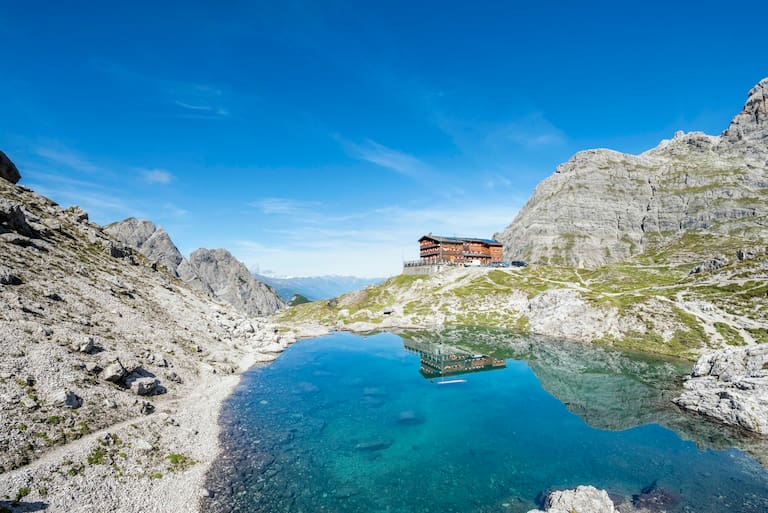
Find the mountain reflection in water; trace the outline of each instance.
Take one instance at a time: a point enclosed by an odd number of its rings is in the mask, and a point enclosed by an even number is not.
[[[765,513],[768,509],[768,472],[736,446],[765,461],[763,443],[682,413],[670,402],[691,363],[652,357],[493,330],[457,329],[432,333],[412,332],[361,337],[341,334],[296,343],[269,366],[248,371],[222,410],[222,455],[212,466],[206,487],[216,492],[213,499],[205,499],[204,510],[213,513],[257,512],[297,512],[524,513],[537,506],[537,499],[548,490],[588,484],[610,491],[614,497],[641,505],[664,502],[667,513]],[[444,381],[461,381],[451,386],[433,386]]]

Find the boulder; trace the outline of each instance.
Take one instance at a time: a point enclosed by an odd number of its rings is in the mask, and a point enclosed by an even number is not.
[[[125,383],[130,389],[134,393],[139,396],[152,395],[157,391],[159,382],[156,378],[145,376],[141,376],[136,374],[132,374],[125,379]]]
[[[724,255],[720,255],[713,258],[707,260],[698,265],[691,270],[688,274],[696,274],[709,271],[717,270],[728,265],[729,261]]]
[[[89,217],[88,213],[78,206],[71,206],[65,211],[74,222],[79,223],[83,223],[88,221]]]
[[[672,401],[680,407],[714,419],[726,424],[764,435],[768,435],[768,346],[761,345],[749,347],[728,348],[703,355],[693,367],[691,374],[684,383],[684,392]]]
[[[22,205],[14,201],[4,198],[0,198],[0,224],[7,228],[6,230],[0,230],[0,232],[10,230],[26,237],[36,238],[38,234],[28,221],[27,214]]]
[[[22,178],[18,170],[12,161],[8,157],[4,152],[0,151],[0,178],[4,179],[14,184],[15,184]]]
[[[0,264],[0,285],[21,285],[23,282],[11,269],[5,266]]]
[[[77,351],[83,353],[90,354],[95,348],[94,340],[92,336],[87,336],[84,340],[80,341],[76,341],[71,344],[72,350]]]
[[[75,409],[81,407],[83,402],[82,399],[73,392],[65,389],[60,389],[51,396],[51,401],[54,406]]]
[[[109,365],[105,368],[101,374],[102,379],[109,382],[115,383],[119,383],[122,379],[127,374],[122,366],[118,360]]]
[[[554,491],[549,494],[545,502],[545,511],[535,510],[529,511],[529,513],[618,513],[606,490],[599,490],[592,486],[579,486],[575,489],[558,491]]]

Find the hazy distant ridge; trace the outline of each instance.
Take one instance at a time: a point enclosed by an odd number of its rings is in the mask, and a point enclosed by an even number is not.
[[[313,301],[317,300],[334,298],[351,291],[361,289],[367,286],[383,282],[386,278],[363,278],[351,276],[328,276],[281,278],[272,277],[254,274],[256,279],[271,286],[281,297],[287,301],[295,294],[300,294]]]

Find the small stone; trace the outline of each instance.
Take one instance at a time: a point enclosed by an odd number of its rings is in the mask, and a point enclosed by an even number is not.
[[[10,285],[14,286],[17,285],[21,285],[23,282],[17,275],[13,273],[11,269],[5,266],[0,266],[0,285]]]
[[[146,401],[142,401],[139,409],[141,414],[148,415],[154,412],[155,410],[155,406],[150,403]]]
[[[168,374],[167,379],[170,381],[180,384],[184,383],[183,382],[182,378],[174,371],[172,371]]]
[[[38,408],[39,404],[34,400],[27,396],[25,396],[21,398],[20,402],[23,407],[29,410],[33,410]]]
[[[50,291],[45,294],[45,297],[53,301],[59,302],[64,300],[63,299],[57,292],[53,291]]]
[[[51,397],[51,401],[54,406],[63,407],[74,409],[81,407],[83,402],[82,399],[73,392],[68,390],[61,389],[53,394]]]
[[[90,354],[95,348],[94,340],[93,337],[88,336],[85,340],[79,342],[75,342],[71,345],[73,349],[82,353]]]
[[[101,369],[97,363],[93,362],[89,362],[85,364],[85,370],[90,373],[95,374],[97,374]]]
[[[202,488],[201,493],[201,497],[208,498],[214,498],[214,494],[215,495],[213,491],[206,488]]]
[[[113,400],[109,399],[105,399],[103,403],[106,408],[114,409],[118,407],[117,403]]]
[[[137,438],[133,445],[137,450],[144,452],[148,452],[152,450],[154,448],[152,444],[145,440],[141,438]]]

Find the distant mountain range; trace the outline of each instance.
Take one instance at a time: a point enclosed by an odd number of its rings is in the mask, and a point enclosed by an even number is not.
[[[337,276],[331,275],[327,276],[280,278],[254,274],[256,279],[271,286],[284,300],[289,301],[296,293],[312,301],[337,297],[348,292],[383,282],[386,278],[364,278],[349,276]]]

